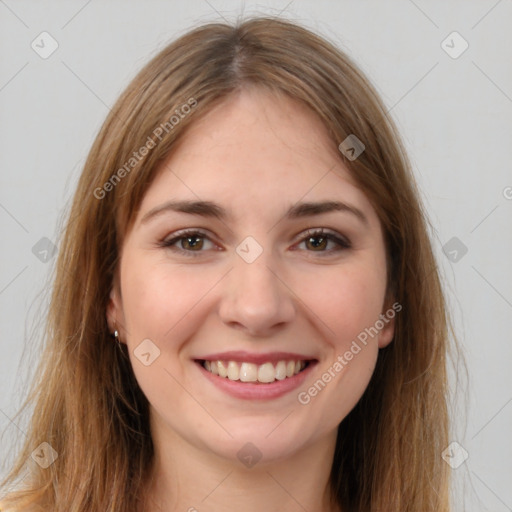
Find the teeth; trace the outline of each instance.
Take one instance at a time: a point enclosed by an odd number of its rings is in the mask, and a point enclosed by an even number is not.
[[[227,378],[233,381],[271,383],[277,380],[283,380],[297,374],[306,367],[305,361],[279,361],[275,366],[270,361],[261,365],[245,362],[240,363],[233,361],[218,361],[203,361],[203,367],[208,371],[223,378]]]
[[[272,383],[275,379],[275,369],[272,363],[268,362],[258,367],[258,381],[265,383]]]
[[[239,380],[240,371],[239,367],[237,363],[233,361],[229,361],[228,366],[227,375],[229,379],[235,381],[235,380]]]
[[[276,366],[275,375],[277,380],[284,380],[286,377],[286,362],[284,361],[279,361]]]
[[[227,368],[222,361],[217,361],[218,373],[220,377],[224,377],[224,378],[228,376],[228,372]]]
[[[257,365],[251,363],[247,363],[243,362],[240,367],[240,380],[243,382],[256,382],[258,379],[258,369]]]

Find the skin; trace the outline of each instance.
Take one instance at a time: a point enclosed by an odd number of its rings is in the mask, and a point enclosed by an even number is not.
[[[256,88],[246,88],[232,95],[202,118],[196,120],[176,150],[165,160],[145,196],[121,252],[119,280],[113,287],[106,315],[112,330],[116,324],[122,342],[128,345],[134,373],[150,404],[150,418],[156,458],[148,481],[148,502],[145,510],[284,511],[303,509],[313,512],[340,510],[328,500],[330,473],[338,425],[360,399],[373,373],[379,349],[392,341],[394,325],[392,320],[307,404],[298,403],[297,393],[308,389],[345,352],[363,329],[373,326],[390,305],[386,301],[386,257],[381,224],[371,204],[352,179],[320,119],[299,103]],[[245,400],[229,396],[203,377],[194,357],[229,350],[242,350],[259,353],[277,351],[304,353],[319,361],[301,388],[271,400]],[[140,222],[150,210],[170,200],[215,201],[232,216],[225,220],[193,214],[169,211]],[[336,211],[295,219],[284,218],[286,210],[300,201],[314,202],[329,200],[342,201],[362,211],[367,223],[348,211]],[[310,228],[324,228],[350,240],[351,248],[342,248],[317,236],[311,243],[305,231]],[[247,236],[252,236],[264,250],[253,263],[247,263],[235,250]],[[134,351],[143,339],[150,339],[161,353],[148,367],[135,358]],[[183,238],[172,247],[162,247],[159,242],[172,239],[176,231],[189,228],[207,231],[207,238],[192,239],[194,247]],[[236,454],[250,440],[263,456],[254,467],[246,468]],[[177,252],[177,248],[197,254],[194,258]]]

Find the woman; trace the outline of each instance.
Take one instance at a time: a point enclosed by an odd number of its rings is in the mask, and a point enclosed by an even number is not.
[[[26,444],[5,485],[27,475],[19,491],[6,497],[2,510],[102,511],[206,510],[411,511],[449,511],[448,467],[440,457],[448,442],[445,359],[448,341],[445,305],[420,200],[397,132],[371,84],[345,55],[323,39],[290,22],[261,17],[232,26],[214,23],[195,29],[165,48],[133,80],[112,110],[95,141],[81,176],[60,250],[47,331],[48,342],[29,403],[35,407]]]

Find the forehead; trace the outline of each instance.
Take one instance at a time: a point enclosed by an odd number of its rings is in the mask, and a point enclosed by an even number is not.
[[[177,198],[214,200],[238,211],[238,215],[253,214],[284,202],[291,204],[300,200],[318,200],[342,194],[343,198],[361,207],[366,200],[342,161],[335,142],[329,137],[327,129],[318,116],[301,103],[283,94],[278,94],[253,87],[239,91],[229,96],[201,118],[194,121],[187,133],[157,170],[157,176],[145,195],[140,211],[140,215],[159,202]]]

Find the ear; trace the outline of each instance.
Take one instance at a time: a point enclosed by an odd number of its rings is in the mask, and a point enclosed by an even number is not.
[[[395,318],[398,313],[402,310],[401,304],[397,302],[391,303],[392,301],[387,302],[388,305],[380,316],[378,320],[384,324],[382,328],[379,333],[378,342],[378,348],[384,348],[389,345],[392,341],[395,333]]]

